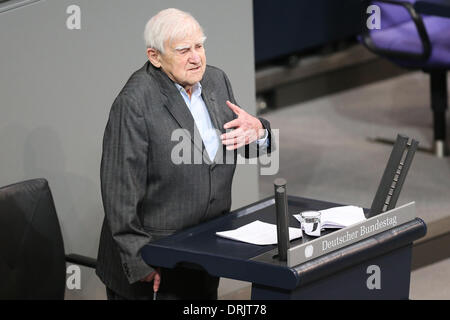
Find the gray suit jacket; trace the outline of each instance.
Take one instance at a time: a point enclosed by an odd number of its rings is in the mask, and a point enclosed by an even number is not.
[[[149,242],[229,212],[231,205],[231,187],[236,164],[222,164],[210,161],[208,157],[200,164],[174,164],[171,158],[174,148],[180,141],[171,141],[171,135],[174,130],[184,128],[191,138],[192,152],[204,149],[203,142],[193,138],[197,130],[194,120],[183,99],[174,84],[164,73],[147,62],[144,66],[132,75],[113,103],[104,135],[101,168],[101,187],[105,216],[101,233],[96,273],[107,286],[122,296],[134,298],[147,291],[149,285],[138,281],[153,271],[152,267],[146,264],[141,257],[139,250]],[[202,80],[202,95],[214,125],[224,133],[223,125],[235,118],[234,113],[226,106],[225,101],[235,102],[229,80],[222,70],[208,65]],[[270,131],[270,124],[261,118],[264,127]]]

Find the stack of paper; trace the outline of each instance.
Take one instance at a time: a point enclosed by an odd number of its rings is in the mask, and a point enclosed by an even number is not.
[[[366,220],[363,209],[359,207],[353,206],[341,206],[320,211],[321,213],[321,224],[322,228],[344,228],[354,224]]]
[[[215,232],[218,236],[229,239],[258,245],[268,245],[277,244],[277,230],[276,225],[257,220],[234,230]],[[364,213],[362,208],[354,206],[342,206],[319,211],[321,212],[321,229],[330,228],[343,228],[362,221],[366,220]],[[292,240],[302,237],[302,232],[301,228],[297,228],[289,227],[289,238]],[[320,232],[316,232],[311,236],[320,236]],[[293,216],[300,221],[300,214]]]
[[[229,239],[235,240],[252,244],[261,245],[266,245],[277,244],[277,229],[275,224],[266,223],[258,220],[236,229],[227,231],[216,232],[216,235]],[[295,228],[289,227],[289,236],[290,240],[293,240],[302,237],[302,230],[299,228]]]
[[[363,209],[359,207],[353,206],[342,206],[338,207],[330,208],[325,210],[321,210],[321,229],[332,228],[344,228],[353,224],[366,220]],[[300,221],[300,214],[296,214],[298,215],[294,215],[295,218]]]

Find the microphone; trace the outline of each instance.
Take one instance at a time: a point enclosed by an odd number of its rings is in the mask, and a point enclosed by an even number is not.
[[[286,188],[286,180],[282,178],[278,178],[274,180],[275,199],[277,230],[278,256],[281,261],[287,261],[287,251],[289,247],[289,223],[288,208]]]

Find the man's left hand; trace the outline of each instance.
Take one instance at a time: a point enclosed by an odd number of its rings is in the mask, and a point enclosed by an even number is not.
[[[263,138],[265,134],[265,131],[259,119],[249,114],[245,111],[236,105],[230,102],[231,101],[226,101],[227,106],[237,115],[237,118],[223,125],[225,129],[235,128],[235,129],[220,136],[222,143],[227,146],[227,150],[234,150],[259,139]]]

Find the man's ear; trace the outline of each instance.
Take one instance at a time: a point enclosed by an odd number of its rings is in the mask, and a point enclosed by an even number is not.
[[[149,60],[154,67],[159,68],[161,67],[160,58],[160,52],[157,50],[153,48],[147,48],[147,55]]]

